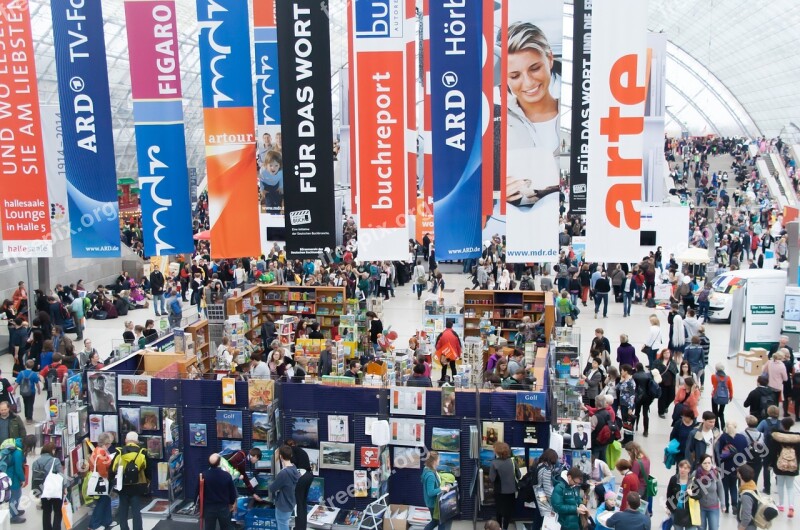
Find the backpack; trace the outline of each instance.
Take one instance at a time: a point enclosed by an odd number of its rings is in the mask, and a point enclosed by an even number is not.
[[[761,529],[767,529],[771,528],[772,522],[779,514],[773,499],[770,495],[760,493],[756,490],[745,490],[742,495],[748,494],[752,496],[753,500],[752,521],[756,528]]]
[[[712,398],[712,402],[719,405],[727,405],[730,401],[730,395],[729,390],[727,384],[727,376],[718,377],[716,390]]]
[[[654,399],[657,399],[661,397],[662,391],[661,387],[657,384],[652,374],[648,382],[647,391],[650,397]]]
[[[62,319],[66,319],[70,318],[70,314],[66,307],[65,307],[63,303],[59,303],[59,313]]]
[[[609,417],[605,422],[598,432],[597,437],[597,442],[602,445],[606,445],[612,442],[612,441],[621,439],[621,419],[617,418],[613,422]]]
[[[539,467],[537,464],[533,470],[525,474],[517,483],[518,498],[525,502],[533,502],[537,499],[533,488],[538,484],[538,471]]]
[[[762,393],[760,400],[761,418],[769,418],[767,411],[769,407],[773,405],[778,406],[777,396],[776,392],[771,390],[767,393]],[[777,424],[770,428],[770,433],[766,433],[767,435],[771,434],[771,430],[777,426]]]
[[[122,483],[123,487],[126,486],[136,485],[140,483],[140,468],[137,464],[138,457],[143,451],[142,449],[138,450],[133,457],[126,461],[125,457],[123,456],[134,453],[132,448],[126,448],[120,455],[120,466],[123,466],[122,479]]]
[[[45,379],[46,383],[46,387],[50,390],[52,390],[54,384],[58,382],[58,376],[57,369],[53,369],[52,366],[48,371]]]
[[[798,471],[798,464],[796,454],[794,447],[788,446],[781,446],[776,463],[776,468],[781,471],[789,473],[794,473]]]
[[[20,389],[20,395],[23,397],[29,397],[34,395],[34,391],[33,384],[31,380],[32,372],[27,375],[27,376],[23,378],[19,385]]]
[[[520,290],[531,290],[531,288],[527,278],[523,278],[520,282],[519,286]]]
[[[10,501],[12,480],[5,472],[0,472],[0,503],[5,503]]]

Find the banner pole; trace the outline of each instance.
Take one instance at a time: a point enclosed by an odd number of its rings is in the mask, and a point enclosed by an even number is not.
[[[33,282],[32,269],[31,264],[32,258],[26,258],[25,261],[26,265],[26,269],[28,292],[28,298],[27,302],[28,306],[28,321],[32,326],[34,312],[35,302],[30,294],[34,292],[33,287]]]

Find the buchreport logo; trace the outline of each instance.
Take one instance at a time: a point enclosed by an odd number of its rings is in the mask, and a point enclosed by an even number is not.
[[[290,212],[290,224],[293,226],[309,224],[311,223],[311,215],[310,210],[301,210],[297,211]]]

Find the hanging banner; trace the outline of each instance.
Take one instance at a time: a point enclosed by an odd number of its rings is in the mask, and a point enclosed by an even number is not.
[[[0,179],[0,221],[2,228],[2,250],[4,258],[52,257],[52,240],[42,139],[42,134],[34,51],[32,37],[29,3],[15,0],[0,0],[0,84]]]
[[[406,197],[406,213],[409,218],[406,222],[407,231],[406,240],[412,236],[416,212],[416,201],[418,186],[416,167],[417,163],[417,141],[418,137],[417,124],[417,81],[418,65],[416,47],[419,35],[419,18],[416,11],[416,2],[411,0],[405,0],[405,26],[404,30],[405,46],[405,69],[406,119],[405,144],[407,156],[406,175],[407,189],[405,193]]]
[[[42,105],[40,109],[42,126],[42,139],[44,151],[44,160],[47,179],[47,192],[49,200],[49,209],[53,241],[64,241],[70,237],[70,231],[67,207],[67,199],[66,176],[64,165],[62,128],[60,110],[57,105]]]
[[[259,255],[261,246],[258,197],[254,190],[252,176],[257,173],[255,132],[253,122],[253,97],[248,12],[248,0],[197,0],[197,9],[200,32],[199,39],[209,203],[211,230],[211,254],[213,258],[226,258]]]
[[[646,92],[647,46],[647,2],[636,0],[597,0],[593,3],[592,36],[593,42],[602,42],[603,46],[592,49],[589,158],[589,167],[587,192],[593,199],[587,203],[587,259],[600,262],[632,262],[641,259],[640,237],[644,134],[644,119]],[[618,16],[622,11],[626,17]]]
[[[354,22],[354,31],[350,33],[350,45],[354,51],[354,60],[351,64],[355,81],[352,101],[356,102],[351,130],[354,139],[357,193],[359,205],[358,226],[359,258],[366,261],[383,260],[403,260],[408,258],[407,242],[408,238],[407,217],[408,210],[406,132],[407,121],[404,0],[355,0],[349,4]]]
[[[194,250],[191,207],[182,104],[182,97],[176,17],[174,0],[125,0],[125,14],[128,42],[138,167],[144,250],[146,256],[159,256],[190,253]]]
[[[253,4],[254,28],[254,42],[256,73],[256,126],[258,142],[257,160],[258,164],[258,184],[261,213],[284,216],[283,201],[284,194],[283,177],[281,120],[277,32],[275,17],[275,0],[255,0]]]
[[[665,114],[666,110],[665,99],[666,85],[667,37],[666,33],[647,33],[648,54],[647,79],[647,97],[645,105],[644,158],[642,200],[645,205],[662,205],[668,194],[667,187],[664,183],[669,171],[664,152]]]
[[[592,26],[592,0],[575,0],[573,18],[573,50],[571,140],[569,209],[572,214],[586,214],[589,135],[589,117]]]
[[[437,256],[439,260],[455,260],[479,256],[481,251],[482,175],[482,87],[479,81],[482,77],[482,3],[459,0],[430,0],[429,27],[430,39],[431,119],[433,166],[433,190]]]
[[[72,258],[120,257],[121,251],[114,143],[101,2],[76,2],[69,0],[52,0],[53,36],[62,124],[69,215],[72,232],[71,240]]]
[[[279,47],[280,83],[285,97],[280,99],[283,136],[283,164],[290,169],[289,177],[284,181],[285,195],[286,245],[288,258],[316,258],[326,248],[336,247],[335,224],[340,221],[334,210],[332,101],[330,75],[320,75],[321,72],[330,72],[331,65],[328,10],[328,0],[281,0],[276,4]]]
[[[482,88],[483,92],[482,111],[482,129],[483,133],[482,144],[482,216],[491,216],[494,208],[494,117],[492,104],[494,88],[495,59],[494,46],[494,2],[483,2],[482,35],[484,41],[482,61]]]
[[[558,260],[559,209],[560,175],[558,157],[561,152],[560,103],[561,84],[563,0],[544,0],[537,2],[526,0],[508,0],[504,4],[507,8],[507,26],[499,32],[500,53],[504,55],[498,92],[501,97],[501,119],[505,150],[505,180],[500,182],[505,190],[506,220],[506,261],[511,263],[540,262],[553,262]]]
[[[430,0],[423,0],[422,23],[422,85],[423,97],[422,130],[420,136],[422,144],[422,190],[421,194],[426,214],[424,223],[420,218],[420,207],[418,206],[416,229],[417,241],[421,244],[423,236],[427,235],[433,240],[435,235],[433,213],[433,181],[432,176],[433,172],[431,122],[431,93],[430,70],[430,26],[429,22]]]

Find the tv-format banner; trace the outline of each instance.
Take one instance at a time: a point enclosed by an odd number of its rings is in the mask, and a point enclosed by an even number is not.
[[[114,144],[101,2],[83,2],[78,4],[69,0],[52,0],[51,6],[54,45],[62,126],[69,215],[72,232],[71,240],[72,256],[78,258],[119,257],[121,251]]]
[[[284,96],[280,101],[283,138],[283,164],[290,170],[284,182],[285,194],[286,245],[289,258],[315,258],[326,248],[336,247],[335,226],[339,217],[335,214],[333,176],[333,141],[331,84],[330,75],[319,75],[331,68],[328,8],[327,0],[282,0],[277,3],[278,48],[280,82]]]
[[[224,258],[259,255],[261,246],[258,195],[254,191],[252,176],[257,173],[256,142],[253,120],[253,99],[248,12],[248,0],[197,0],[197,8],[200,31],[199,40],[210,220],[211,224],[211,253],[213,258]]]
[[[255,0],[253,4],[256,96],[256,115],[258,178],[259,198],[262,213],[284,216],[283,204],[284,199],[280,93],[277,33],[275,14],[275,0]]]
[[[592,24],[592,0],[575,0],[573,19],[573,56],[572,89],[571,140],[569,211],[574,214],[585,214],[587,199],[588,151],[589,147],[589,117],[590,87]]]
[[[405,260],[408,255],[406,243],[408,239],[408,206],[406,134],[406,78],[404,0],[354,0],[351,4],[354,30],[349,34],[354,57],[351,67],[355,81],[352,87],[354,107],[354,120],[351,124],[354,145],[358,207],[359,257],[365,260]]]
[[[482,3],[459,0],[429,0],[429,9],[431,104],[431,127],[433,163],[433,191],[437,258],[441,260],[451,260],[476,257],[481,253],[482,203],[482,87],[479,81],[482,77]]]
[[[506,217],[506,261],[513,263],[558,261],[558,254],[560,172],[557,158],[561,152],[560,103],[561,81],[563,0],[544,0],[537,2],[526,0],[509,0],[503,4],[508,8],[503,18],[505,31],[501,28],[498,39],[502,66],[498,93],[501,97],[502,155],[504,159],[504,179],[500,183],[504,190]]]
[[[647,57],[647,2],[638,0],[596,0],[593,4],[592,35],[593,42],[602,42],[604,46],[594,46],[592,52],[588,189],[592,200],[587,203],[587,259],[592,261],[631,262],[641,258],[641,244],[640,239]]]
[[[144,249],[147,256],[161,256],[192,252],[194,248],[191,205],[186,154],[176,16],[174,0],[126,0],[125,7],[139,180]]]

